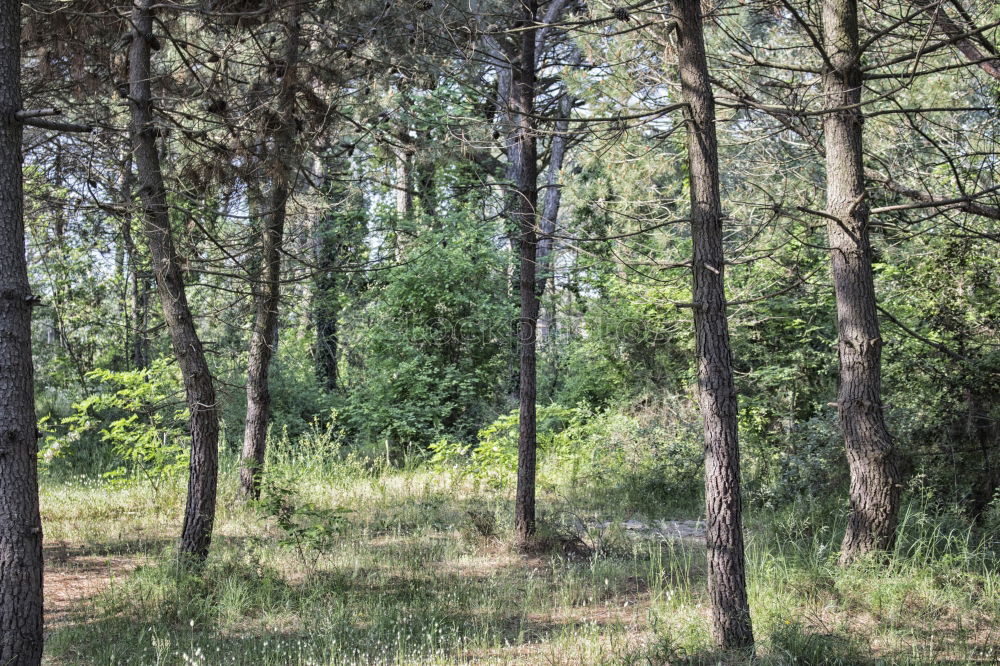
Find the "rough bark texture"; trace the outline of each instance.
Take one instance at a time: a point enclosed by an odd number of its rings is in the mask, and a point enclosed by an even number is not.
[[[737,398],[734,386],[724,287],[724,263],[719,174],[714,102],[708,71],[699,0],[684,0],[675,4],[678,27],[678,62],[683,98],[688,106],[688,147],[691,199],[691,226],[693,249],[693,295],[700,406],[704,426],[708,581],[714,639],[725,649],[745,650],[752,646],[753,638],[745,581],[744,544],[741,517],[740,465],[737,432]]]
[[[827,226],[836,299],[840,372],[838,408],[850,472],[850,515],[839,558],[846,564],[864,553],[892,548],[895,536],[900,492],[900,481],[893,444],[885,424],[882,405],[880,365],[882,342],[879,329],[873,280],[869,234],[869,211],[864,182],[861,109],[862,76],[858,40],[857,0],[824,0],[822,7],[823,35],[830,64],[822,75],[827,104],[835,108],[854,107],[824,116],[824,134],[827,176]]]
[[[137,0],[132,13],[133,28],[129,53],[129,78],[131,122],[130,131],[146,236],[165,321],[182,374],[190,416],[191,451],[187,502],[179,548],[181,558],[197,562],[206,559],[210,547],[216,504],[219,423],[216,398],[211,373],[187,302],[180,262],[172,238],[166,192],[155,142],[157,132],[153,112],[150,55],[153,32],[153,18],[149,0]]]
[[[535,291],[540,302],[545,293],[546,285],[551,281],[554,289],[554,277],[553,272],[556,250],[554,234],[561,204],[561,174],[569,137],[569,115],[572,111],[573,99],[565,90],[559,105],[560,117],[555,121],[546,178],[546,187],[541,209],[538,244],[536,252],[536,262]],[[540,305],[536,330],[538,343],[545,344],[552,333],[555,320],[556,300],[552,299],[546,308]],[[556,353],[551,353],[552,367],[552,378],[556,377],[558,363]]]
[[[255,287],[255,316],[248,359],[246,420],[240,470],[240,488],[245,499],[259,498],[261,471],[265,460],[267,428],[271,415],[271,398],[269,388],[269,369],[277,340],[278,314],[280,295],[281,257],[296,131],[295,104],[300,37],[299,22],[301,3],[294,0],[288,7],[288,17],[286,23],[285,68],[279,93],[279,107],[284,116],[271,147],[271,189],[267,208],[262,215],[261,244],[262,264],[260,277]]]
[[[510,117],[513,124],[514,139],[509,156],[516,190],[515,215],[520,236],[519,249],[519,281],[520,311],[518,338],[520,346],[518,471],[515,504],[515,528],[519,539],[524,542],[535,533],[536,425],[536,324],[540,303],[535,288],[537,236],[536,230],[537,208],[537,142],[533,117],[536,86],[535,57],[535,19],[537,12],[537,0],[527,0],[521,3],[522,17],[517,23],[520,33],[519,59],[513,65],[510,99]]]
[[[37,438],[34,406],[31,337],[31,298],[26,268],[22,194],[21,127],[13,118],[21,106],[20,75],[20,0],[4,0],[0,6],[0,664],[15,666],[37,665],[42,661],[42,537],[36,468]]]

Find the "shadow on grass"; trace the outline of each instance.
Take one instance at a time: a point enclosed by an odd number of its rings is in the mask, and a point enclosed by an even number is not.
[[[627,608],[633,618],[637,596],[648,594],[649,582],[635,575],[635,568],[616,561],[608,566],[621,568],[621,576],[595,572],[596,562],[558,562],[558,572],[539,566],[539,559],[497,561],[497,566],[464,570],[446,567],[437,539],[425,542],[366,544],[370,566],[341,566],[292,578],[255,558],[235,540],[226,539],[200,576],[182,573],[170,562],[160,541],[160,559],[135,570],[130,576],[98,597],[92,611],[73,625],[55,631],[49,643],[50,653],[67,663],[181,664],[197,650],[215,657],[192,663],[261,664],[328,663],[407,663],[434,660],[450,663],[521,663],[526,654],[550,652],[559,641],[598,640],[603,633],[625,631],[617,609]],[[509,650],[518,656],[507,661],[503,654]]]
[[[52,562],[59,563],[78,558],[112,556],[155,555],[160,553],[176,543],[176,539],[161,537],[151,537],[97,542],[80,545],[69,545],[58,543],[44,545],[43,552],[46,562]]]

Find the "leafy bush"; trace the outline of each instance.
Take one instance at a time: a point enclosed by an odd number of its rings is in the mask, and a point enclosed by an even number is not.
[[[701,496],[701,451],[699,427],[687,407],[649,401],[630,408],[596,412],[581,404],[571,408],[556,404],[537,409],[538,481],[540,487],[581,494],[591,501],[622,501],[632,510],[654,515],[697,504]],[[432,444],[430,463],[440,468],[456,468],[494,489],[510,487],[516,477],[519,414],[513,410],[479,431],[476,444],[471,445],[444,438]]]
[[[343,416],[364,447],[379,450],[387,446],[397,458],[410,449],[422,451],[441,436],[470,437],[486,419],[483,415],[499,393],[497,378],[502,376],[506,358],[512,310],[505,294],[501,257],[481,229],[462,229],[468,221],[445,219],[440,243],[406,256],[405,265],[384,284],[372,286],[367,307],[345,315],[358,337],[342,341],[345,349],[350,349],[343,380],[348,399]],[[363,357],[364,364],[352,362]]]
[[[280,533],[278,545],[294,549],[302,565],[312,571],[323,552],[331,550],[345,523],[344,510],[324,508],[301,499],[292,480],[287,477],[277,477],[273,475],[265,478],[262,488],[261,498],[253,504],[266,518],[273,518]]]
[[[43,424],[49,428],[39,454],[42,463],[49,466],[56,458],[74,453],[74,445],[85,440],[87,436],[96,434],[100,442],[109,445],[119,464],[103,476],[118,483],[128,483],[143,478],[157,488],[162,480],[180,473],[185,469],[188,443],[185,429],[188,411],[181,401],[182,389],[177,367],[161,357],[145,369],[128,371],[94,370],[87,374],[88,378],[100,382],[102,390],[73,405],[73,413],[60,421],[62,428],[55,428],[47,421]]]

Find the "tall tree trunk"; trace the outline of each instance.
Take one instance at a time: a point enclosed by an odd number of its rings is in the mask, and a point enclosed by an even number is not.
[[[150,287],[148,273],[142,270],[140,265],[141,257],[133,235],[132,222],[134,191],[131,151],[123,160],[120,184],[120,196],[122,205],[121,224],[122,236],[128,269],[126,277],[127,281],[129,317],[126,322],[126,353],[131,369],[146,369],[149,365],[148,304]]]
[[[318,303],[314,309],[316,332],[316,345],[317,373],[325,388],[329,391],[337,391],[339,384],[339,369],[338,364],[340,351],[339,346],[339,304],[335,303],[337,296],[335,290],[326,288],[321,282],[317,284],[317,299],[325,299],[325,303]]]
[[[129,103],[131,114],[130,131],[146,235],[165,320],[183,377],[190,420],[191,450],[187,502],[179,548],[180,558],[196,564],[207,557],[211,541],[216,505],[219,424],[218,409],[212,376],[188,305],[180,262],[173,242],[166,192],[156,145],[157,130],[154,118],[151,88],[151,43],[153,39],[153,16],[150,0],[136,0],[132,14],[132,32],[129,53]]]
[[[0,121],[0,665],[33,666],[41,662],[43,640],[42,593],[42,538],[37,479],[37,435],[34,405],[31,335],[31,299],[25,255],[21,142],[23,129],[13,116],[21,107],[20,68],[20,0],[4,0],[0,6]]]
[[[339,326],[341,277],[337,270],[343,245],[347,236],[347,230],[338,228],[339,219],[332,212],[347,204],[347,195],[340,192],[339,184],[332,178],[323,185],[323,191],[329,198],[336,193],[341,195],[337,201],[331,203],[331,210],[327,211],[318,218],[313,230],[314,259],[317,269],[314,274],[314,285],[312,307],[312,318],[315,329],[314,357],[316,362],[316,376],[328,391],[337,391],[339,384],[339,371],[340,343]],[[316,170],[327,178],[334,167],[317,159]]]
[[[536,276],[536,290],[539,295],[543,294],[552,269],[554,257],[554,234],[561,204],[561,173],[564,163],[570,137],[569,130],[569,118],[574,105],[574,98],[565,90],[559,104],[559,117],[554,124],[546,182],[546,187],[539,226],[540,236],[538,243],[537,256],[538,272]],[[574,64],[579,64],[579,54],[574,60]]]
[[[407,147],[395,149],[395,202],[396,210],[401,220],[411,220],[413,213],[413,191],[412,158]],[[404,135],[404,141],[410,139]]]
[[[537,236],[537,140],[533,116],[536,87],[535,51],[537,0],[521,0],[522,15],[515,25],[520,34],[519,58],[513,65],[510,99],[510,116],[513,126],[514,138],[510,153],[514,185],[516,190],[515,217],[519,234],[519,281],[520,313],[518,331],[520,349],[518,466],[515,505],[515,527],[519,540],[525,542],[534,534],[536,526],[535,505],[536,453],[536,323],[540,302],[535,289]]]
[[[683,98],[688,106],[687,130],[691,207],[691,229],[693,249],[693,305],[700,404],[704,431],[708,582],[714,639],[725,649],[749,649],[754,644],[746,590],[737,417],[737,399],[734,383],[725,298],[723,236],[715,110],[705,51],[700,0],[682,0],[675,5],[678,28],[678,62]]]
[[[869,210],[864,181],[861,108],[862,78],[858,38],[857,0],[822,0],[822,20],[824,39],[829,64],[823,72],[824,91],[829,107],[843,109],[823,116],[827,179],[827,226],[836,299],[840,370],[838,408],[850,472],[850,515],[840,554],[840,563],[848,563],[866,552],[890,549],[894,543],[900,495],[900,479],[893,443],[885,425],[881,397],[881,340],[874,289],[869,234]]]
[[[262,266],[260,279],[255,292],[255,318],[249,353],[247,379],[247,406],[243,448],[241,456],[240,485],[243,496],[248,499],[259,498],[261,470],[265,459],[267,427],[271,416],[271,398],[269,388],[269,370],[277,340],[278,312],[280,297],[281,256],[291,173],[296,158],[294,154],[296,129],[295,100],[297,89],[297,73],[300,45],[301,0],[293,0],[288,6],[288,15],[285,23],[286,39],[284,59],[285,69],[279,93],[279,108],[284,115],[271,147],[271,188],[267,210],[263,211],[261,237]]]
[[[539,237],[536,255],[536,292],[540,300],[544,294],[547,283],[552,282],[554,291],[555,281],[552,274],[555,257],[554,234],[561,204],[561,174],[569,141],[569,117],[573,110],[574,99],[565,89],[559,104],[559,116],[554,124],[546,180],[546,189],[544,195],[539,225]],[[543,342],[548,339],[553,326],[555,303],[554,297],[550,306],[540,311],[538,325],[538,339]],[[573,60],[573,64],[578,65],[581,59],[578,52]]]
[[[319,219],[314,233],[316,273],[314,277],[313,317],[316,338],[315,347],[316,370],[317,376],[328,391],[337,391],[339,383],[339,372],[338,363],[340,351],[339,338],[340,295],[338,289],[340,282],[335,271],[339,252],[336,224],[332,215],[326,214]]]

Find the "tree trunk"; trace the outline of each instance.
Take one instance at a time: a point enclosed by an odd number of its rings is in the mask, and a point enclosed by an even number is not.
[[[153,37],[153,16],[149,0],[137,0],[132,13],[132,32],[129,53],[129,78],[131,122],[130,131],[146,233],[152,265],[171,342],[182,373],[190,416],[191,452],[187,502],[179,549],[180,559],[198,563],[206,558],[210,547],[216,504],[219,429],[218,410],[212,377],[187,301],[180,263],[173,241],[166,192],[156,145],[157,131],[153,113],[150,54]]]
[[[553,273],[556,251],[554,234],[561,204],[561,174],[569,141],[569,118],[575,101],[565,89],[559,104],[559,116],[554,125],[550,151],[550,160],[547,168],[546,185],[539,224],[539,237],[536,255],[536,293],[540,300],[545,293],[546,285],[551,281],[554,292],[555,284]],[[549,305],[542,310],[541,305],[537,328],[537,339],[544,344],[549,338],[553,327],[555,302],[554,293]],[[581,60],[578,52],[572,62],[577,66]],[[557,366],[553,353],[553,369]]]
[[[536,290],[539,295],[543,294],[554,263],[554,234],[561,203],[561,174],[569,141],[569,118],[574,105],[574,98],[565,90],[559,104],[559,117],[554,124],[542,212],[539,226],[540,236],[537,252],[538,273],[536,277]],[[573,63],[578,64],[580,59],[578,54]]]
[[[413,215],[413,192],[412,157],[407,147],[395,149],[395,201],[396,211],[401,220],[410,220]],[[401,133],[403,144],[410,138],[405,133]]]
[[[315,350],[317,376],[328,391],[337,391],[339,383],[339,374],[338,363],[340,351],[339,346],[339,306],[338,281],[331,275],[335,269],[332,255],[336,250],[327,246],[329,229],[320,229],[316,243],[318,250],[316,260],[318,269],[315,281],[315,291],[313,313],[316,337]]]
[[[314,258],[317,269],[314,275],[314,293],[312,305],[312,317],[315,328],[315,339],[314,357],[316,361],[316,376],[328,391],[338,391],[339,381],[340,334],[339,328],[341,277],[337,269],[348,234],[348,230],[337,228],[341,220],[332,213],[348,203],[346,193],[342,193],[335,180],[324,184],[323,191],[330,198],[339,194],[338,200],[332,203],[332,210],[327,211],[319,217],[313,230]],[[329,174],[333,167],[318,160],[316,172]]]
[[[519,59],[513,65],[510,99],[510,116],[514,137],[509,155],[516,194],[515,219],[519,235],[519,279],[520,313],[518,331],[520,351],[520,367],[518,384],[519,406],[518,471],[515,504],[515,527],[519,541],[525,542],[535,533],[536,423],[536,323],[540,302],[535,289],[537,237],[536,229],[537,189],[537,140],[533,115],[536,89],[535,48],[537,0],[522,0],[522,16],[515,25],[520,31]]]
[[[986,516],[987,511],[1000,489],[1000,472],[998,472],[997,451],[1000,446],[1000,425],[991,416],[990,408],[994,402],[993,393],[989,392],[984,394],[966,384],[963,390],[966,410],[964,428],[964,438],[978,450],[978,459],[972,472],[973,476],[969,512],[974,520],[981,523]]]
[[[831,217],[827,226],[836,299],[840,370],[838,408],[850,472],[850,513],[840,555],[840,563],[848,563],[866,552],[891,549],[895,536],[901,484],[893,444],[885,425],[881,400],[880,362],[882,342],[879,329],[873,280],[869,234],[869,211],[864,182],[861,103],[862,77],[858,39],[857,0],[824,0],[821,8],[824,40],[830,64],[823,73],[824,92],[829,107],[845,109],[823,116],[827,177],[827,212]]]
[[[141,257],[133,235],[132,223],[134,188],[131,153],[123,160],[120,184],[120,196],[122,203],[121,228],[126,260],[129,268],[126,277],[130,312],[126,324],[126,354],[131,369],[147,369],[150,363],[149,352],[148,317],[149,283],[148,273],[140,269]]]
[[[262,214],[261,249],[262,256],[261,277],[255,291],[255,318],[249,353],[247,379],[247,406],[243,448],[241,456],[240,485],[244,499],[259,498],[261,470],[265,459],[267,429],[271,414],[271,398],[269,388],[269,369],[277,341],[278,315],[280,296],[281,257],[290,178],[294,156],[296,126],[295,105],[300,38],[300,1],[293,0],[288,7],[288,17],[286,23],[285,70],[279,94],[279,107],[285,115],[272,145],[271,190],[267,209]]]
[[[678,64],[684,100],[688,106],[687,131],[691,205],[691,229],[693,249],[693,304],[700,404],[704,431],[708,580],[713,636],[723,649],[752,650],[753,638],[745,581],[744,546],[741,515],[740,466],[737,421],[737,398],[734,385],[724,286],[724,261],[719,171],[714,102],[708,71],[699,0],[682,0],[675,5],[678,28]]]
[[[41,663],[43,641],[42,592],[42,538],[37,479],[37,435],[34,405],[31,336],[31,299],[25,255],[21,142],[23,128],[12,119],[21,106],[20,71],[20,1],[4,0],[0,9],[0,121],[0,665],[31,666]]]
[[[437,202],[436,183],[436,168],[434,162],[423,162],[416,169],[418,184],[419,182],[419,194],[422,213],[428,217],[431,228],[436,229],[440,228],[440,222],[437,218],[437,210],[438,206]]]

